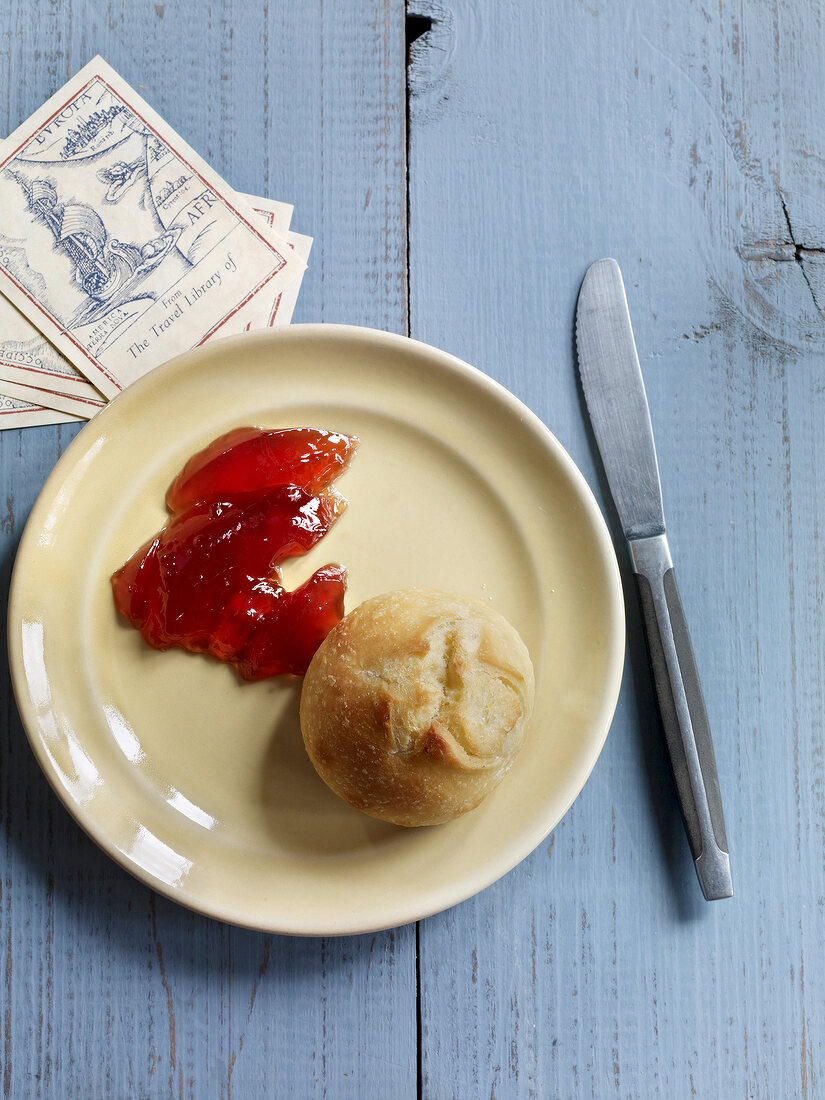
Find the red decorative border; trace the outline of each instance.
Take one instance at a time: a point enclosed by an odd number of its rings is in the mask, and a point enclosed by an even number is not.
[[[26,371],[40,375],[47,375],[53,378],[60,379],[68,378],[73,381],[72,376],[43,367],[34,367],[24,364],[16,363],[0,358],[0,365],[7,366],[16,370]],[[90,385],[93,385],[81,375],[78,380]]]
[[[104,398],[99,401],[90,398],[81,397],[71,394],[67,394],[61,391],[53,390],[42,386],[36,387],[32,385],[27,388],[38,390],[37,391],[68,399],[72,401],[91,406],[98,409],[103,407],[108,403]],[[24,401],[26,399],[10,397],[9,400],[17,400]],[[0,397],[3,396],[2,391],[2,382],[0,379]],[[50,410],[58,412],[61,410]]]

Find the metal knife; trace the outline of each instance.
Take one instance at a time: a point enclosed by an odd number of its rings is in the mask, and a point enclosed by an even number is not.
[[[719,783],[707,715],[690,638],[676,583],[666,532],[659,474],[649,410],[620,268],[614,259],[601,259],[589,267],[580,290],[576,316],[576,344],[583,391],[606,474],[629,547],[633,570],[636,574],[660,712],[687,835],[704,897],[710,901],[734,895]]]

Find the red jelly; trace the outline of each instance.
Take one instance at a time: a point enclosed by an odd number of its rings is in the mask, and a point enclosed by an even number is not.
[[[231,663],[245,679],[256,680],[283,673],[302,675],[321,642],[343,615],[347,572],[338,565],[326,565],[295,591],[286,591],[280,583],[279,564],[307,552],[328,531],[347,503],[330,485],[334,478],[344,469],[358,441],[351,437],[308,429],[291,429],[280,433],[245,427],[222,437],[191,458],[167,492],[167,505],[173,514],[165,527],[139,550],[111,577],[116,607],[155,649],[177,646]]]
[[[330,484],[344,469],[357,442],[353,437],[317,429],[303,428],[267,431],[256,428],[239,428],[221,436],[188,461],[167,492],[166,505],[170,512],[176,513],[201,500],[212,500],[245,492],[292,484],[313,492]]]

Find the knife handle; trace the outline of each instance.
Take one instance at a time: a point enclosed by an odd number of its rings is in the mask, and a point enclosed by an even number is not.
[[[630,541],[629,546],[638,584],[660,713],[687,835],[701,886],[707,901],[733,896],[733,889],[718,775],[705,705],[687,625],[678,591],[667,539],[663,534]]]

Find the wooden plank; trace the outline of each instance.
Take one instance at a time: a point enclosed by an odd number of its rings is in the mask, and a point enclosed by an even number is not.
[[[822,228],[825,92],[814,76],[825,44],[820,16],[806,5],[607,5],[591,2],[480,5],[416,0],[412,10],[434,22],[412,51],[409,120],[411,332],[467,359],[515,390],[561,438],[598,493],[619,536],[576,389],[571,319],[586,264],[603,255],[616,255],[625,273],[657,439],[672,542],[716,741],[738,896],[709,906],[700,899],[660,741],[632,581],[621,549],[629,611],[629,646],[624,688],[608,744],[584,792],[548,841],[495,888],[420,927],[423,1096],[431,1097],[819,1096],[823,1089],[825,958],[820,946],[823,898],[823,757],[822,526],[823,320],[815,296]]]
[[[415,929],[336,940],[295,940],[251,933],[199,917],[151,894],[103,856],[60,807],[31,758],[10,695],[6,671],[0,701],[4,717],[0,763],[3,857],[0,966],[5,978],[0,1044],[3,1095],[15,1097],[410,1096],[416,1091]],[[316,243],[295,320],[343,320],[403,331],[405,326],[405,200],[403,36],[401,4],[383,3],[264,2],[100,3],[61,0],[8,6],[1,11],[3,113],[7,130],[15,126],[97,51],[239,189],[295,202],[295,228],[314,234]],[[14,550],[34,497],[73,430],[64,428],[5,433],[0,440],[3,498],[0,540],[5,594]]]

